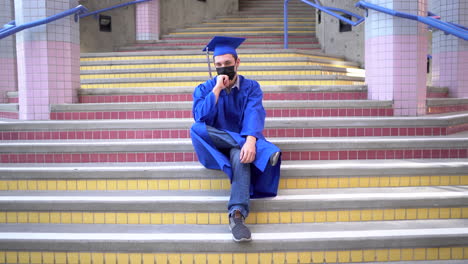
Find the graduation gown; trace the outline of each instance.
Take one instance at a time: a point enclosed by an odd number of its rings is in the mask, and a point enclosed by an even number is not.
[[[251,183],[250,194],[251,198],[259,198],[276,196],[279,184],[281,159],[276,166],[271,166],[269,159],[273,153],[280,151],[278,147],[266,140],[262,133],[264,126],[266,114],[262,104],[262,92],[259,83],[238,75],[240,89],[233,88],[229,94],[224,89],[220,93],[218,103],[212,90],[216,84],[216,77],[196,87],[193,96],[193,114],[195,121],[191,129],[191,139],[199,160],[206,168],[222,170],[232,179],[232,171],[229,157],[221,152],[214,146],[205,126],[208,125],[227,132],[238,144],[240,149],[244,144],[248,135],[256,137],[256,157],[251,166]]]

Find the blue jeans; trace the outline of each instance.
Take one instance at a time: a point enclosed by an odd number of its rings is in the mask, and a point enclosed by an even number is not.
[[[231,190],[230,199],[228,203],[228,208],[229,214],[231,214],[238,209],[245,218],[247,218],[249,212],[250,190],[250,180],[251,174],[250,167],[250,163],[240,163],[240,148],[235,140],[226,132],[207,125],[206,128],[211,139],[217,149],[222,150],[229,151],[233,175],[231,186]]]

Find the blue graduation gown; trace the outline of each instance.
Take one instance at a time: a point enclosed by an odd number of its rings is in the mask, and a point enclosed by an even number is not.
[[[220,93],[218,101],[216,104],[216,98],[212,90],[216,84],[216,77],[215,77],[196,87],[193,96],[193,115],[196,123],[191,127],[191,139],[199,160],[206,168],[222,170],[227,174],[232,182],[232,171],[230,162],[228,157],[219,151],[214,145],[206,129],[206,124],[229,133],[234,140],[238,143],[239,147],[243,146],[248,135],[253,136],[257,138],[256,147],[256,158],[252,164],[251,169],[251,183],[250,194],[251,198],[273,197],[277,195],[280,175],[280,168],[281,160],[273,167],[269,162],[270,155],[281,150],[278,147],[266,140],[262,133],[264,126],[266,114],[262,104],[262,98],[263,94],[259,85],[256,81],[244,78],[238,74],[240,89],[232,89],[229,94],[224,90]]]

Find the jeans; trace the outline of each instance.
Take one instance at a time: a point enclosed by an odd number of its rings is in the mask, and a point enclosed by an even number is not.
[[[228,207],[229,214],[231,214],[238,209],[245,218],[247,218],[249,212],[250,190],[250,180],[251,174],[250,167],[250,163],[240,163],[240,152],[241,150],[236,141],[226,132],[207,125],[207,131],[212,141],[217,149],[229,151],[233,175],[231,186],[231,192]]]

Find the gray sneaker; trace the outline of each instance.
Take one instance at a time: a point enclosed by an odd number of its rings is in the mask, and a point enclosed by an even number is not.
[[[235,211],[235,213],[230,216],[229,219],[229,226],[233,236],[233,240],[236,242],[248,242],[252,240],[251,235],[251,233],[249,229],[244,223],[244,218],[240,211]]]

